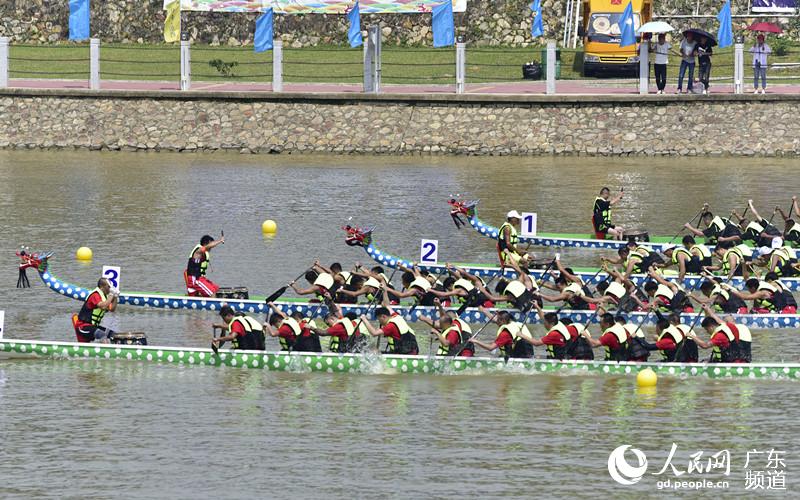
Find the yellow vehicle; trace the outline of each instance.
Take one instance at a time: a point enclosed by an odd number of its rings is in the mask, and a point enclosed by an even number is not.
[[[595,76],[599,74],[638,74],[639,67],[638,44],[624,47],[619,46],[621,34],[620,21],[623,12],[627,6],[629,0],[583,0],[583,24],[579,33],[583,40],[584,47],[583,70],[584,76]],[[635,30],[652,19],[652,0],[631,0],[632,4]],[[637,41],[641,38],[637,34]]]

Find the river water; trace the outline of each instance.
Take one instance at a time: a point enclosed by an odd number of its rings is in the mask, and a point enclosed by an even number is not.
[[[522,497],[602,496],[660,497],[659,480],[728,481],[726,492],[744,496],[748,470],[781,485],[765,454],[752,454],[746,470],[747,451],[784,451],[786,493],[798,489],[798,389],[791,382],[660,380],[655,393],[637,391],[633,378],[588,376],[410,376],[302,374],[88,361],[0,361],[0,497],[144,498],[249,497],[452,497],[456,495]],[[21,244],[56,252],[50,267],[62,279],[89,286],[104,264],[122,266],[122,289],[148,291],[180,291],[187,254],[202,234],[225,232],[226,244],[213,251],[211,279],[266,294],[298,275],[312,260],[371,263],[363,250],[344,246],[342,224],[376,225],[375,240],[385,251],[417,259],[420,237],[440,240],[440,261],[491,262],[494,258],[493,243],[469,229],[456,230],[447,214],[446,199],[455,194],[481,199],[480,217],[497,224],[508,209],[538,212],[540,231],[588,232],[592,199],[601,185],[625,186],[625,199],[614,213],[617,222],[670,236],[707,201],[720,212],[743,208],[749,196],[768,218],[776,203],[786,207],[797,190],[797,161],[749,159],[426,158],[205,155],[0,151],[0,303],[7,337],[73,340],[69,318],[80,304],[48,291],[32,272],[30,289],[16,290],[16,250]],[[146,331],[152,344],[208,345],[212,312],[164,312],[124,308],[106,318],[116,329]],[[629,444],[648,455],[647,473],[638,484],[623,487],[609,476],[606,463],[613,448]],[[758,360],[798,361],[796,331],[757,331],[754,349]],[[730,451],[730,473],[686,471],[691,455],[704,450],[703,458],[722,450]],[[561,252],[571,264],[596,264],[599,251],[576,250]],[[83,244],[95,250],[90,264],[76,263],[73,252]],[[270,217],[280,225],[275,237],[261,236],[260,223]],[[674,442],[677,447],[671,468],[658,476]]]

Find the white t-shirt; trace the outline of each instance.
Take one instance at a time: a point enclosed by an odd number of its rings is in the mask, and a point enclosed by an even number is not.
[[[694,41],[690,42],[685,39],[681,42],[680,49],[683,61],[691,64],[695,62],[695,57],[694,53],[697,44]]]
[[[654,64],[664,65],[668,64],[668,54],[671,47],[671,43],[665,42],[663,44],[655,43],[654,47],[655,59]]]

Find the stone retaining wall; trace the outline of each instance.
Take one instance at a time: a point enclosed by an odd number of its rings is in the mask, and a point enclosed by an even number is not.
[[[794,156],[800,154],[800,120],[797,113],[800,96],[714,96],[686,99],[679,96],[615,97],[435,95],[357,96],[342,94],[296,95],[153,92],[130,92],[66,90],[58,91],[11,89],[0,92],[0,148],[86,148],[91,149],[197,151],[236,150],[249,153],[308,152],[402,154],[527,155],[555,154],[578,155],[693,155]]]
[[[467,12],[455,15],[455,24],[469,45],[526,46],[543,42],[546,38],[562,39],[566,0],[542,0],[545,37],[531,41],[530,34],[531,14],[528,6],[532,0],[468,0]],[[104,0],[92,2],[91,33],[106,42],[163,43],[163,0]],[[64,41],[68,39],[68,0],[1,0],[0,5],[0,36],[10,36],[14,43],[50,43]],[[184,30],[195,42],[234,45],[252,43],[252,35],[257,14],[184,12],[182,16]],[[287,45],[298,47],[321,44],[345,45],[346,41],[347,23],[344,16],[314,15],[276,16],[275,32]],[[431,45],[430,15],[401,14],[395,15],[363,16],[362,26],[380,23],[384,24],[384,43],[395,45]],[[698,5],[700,14],[716,14],[722,2],[715,0],[655,0],[655,12],[662,15],[691,14]],[[717,21],[713,17],[702,19],[667,19],[676,27],[700,26],[716,33]],[[787,18],[780,20],[785,30],[796,39],[800,22]],[[746,0],[734,0],[733,13],[746,13],[748,4]],[[734,30],[742,29],[752,20],[736,18]]]

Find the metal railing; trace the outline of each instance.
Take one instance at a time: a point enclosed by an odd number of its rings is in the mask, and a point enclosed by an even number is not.
[[[287,81],[296,85],[332,83],[352,84],[361,83],[363,92],[380,93],[387,90],[384,85],[408,86],[423,85],[429,90],[463,93],[480,86],[526,82],[521,75],[523,64],[533,56],[542,61],[542,80],[537,86],[506,86],[514,92],[557,94],[561,85],[564,93],[575,92],[575,87],[563,82],[583,80],[584,94],[599,86],[612,86],[645,94],[651,91],[651,53],[647,42],[640,43],[638,55],[638,76],[627,79],[589,81],[582,73],[583,51],[558,46],[552,41],[543,48],[468,47],[462,40],[454,48],[438,49],[406,47],[382,47],[380,27],[370,26],[363,49],[328,47],[285,48],[281,40],[274,40],[273,51],[256,54],[247,48],[196,46],[185,40],[178,46],[154,46],[101,44],[99,39],[91,39],[88,44],[42,46],[19,44],[11,45],[8,38],[0,37],[0,87],[8,87],[10,78],[74,80],[88,77],[88,88],[95,90],[102,88],[105,82],[132,80],[177,81],[181,90],[191,90],[195,81],[227,83],[235,82],[260,84],[252,89],[282,92]],[[736,93],[743,93],[754,75],[743,44],[736,44],[733,49],[724,49],[714,55],[712,82],[729,86]],[[769,77],[771,81],[792,82],[800,81],[800,53],[796,48],[781,56],[772,55]],[[668,81],[676,81],[678,64],[668,66]]]

